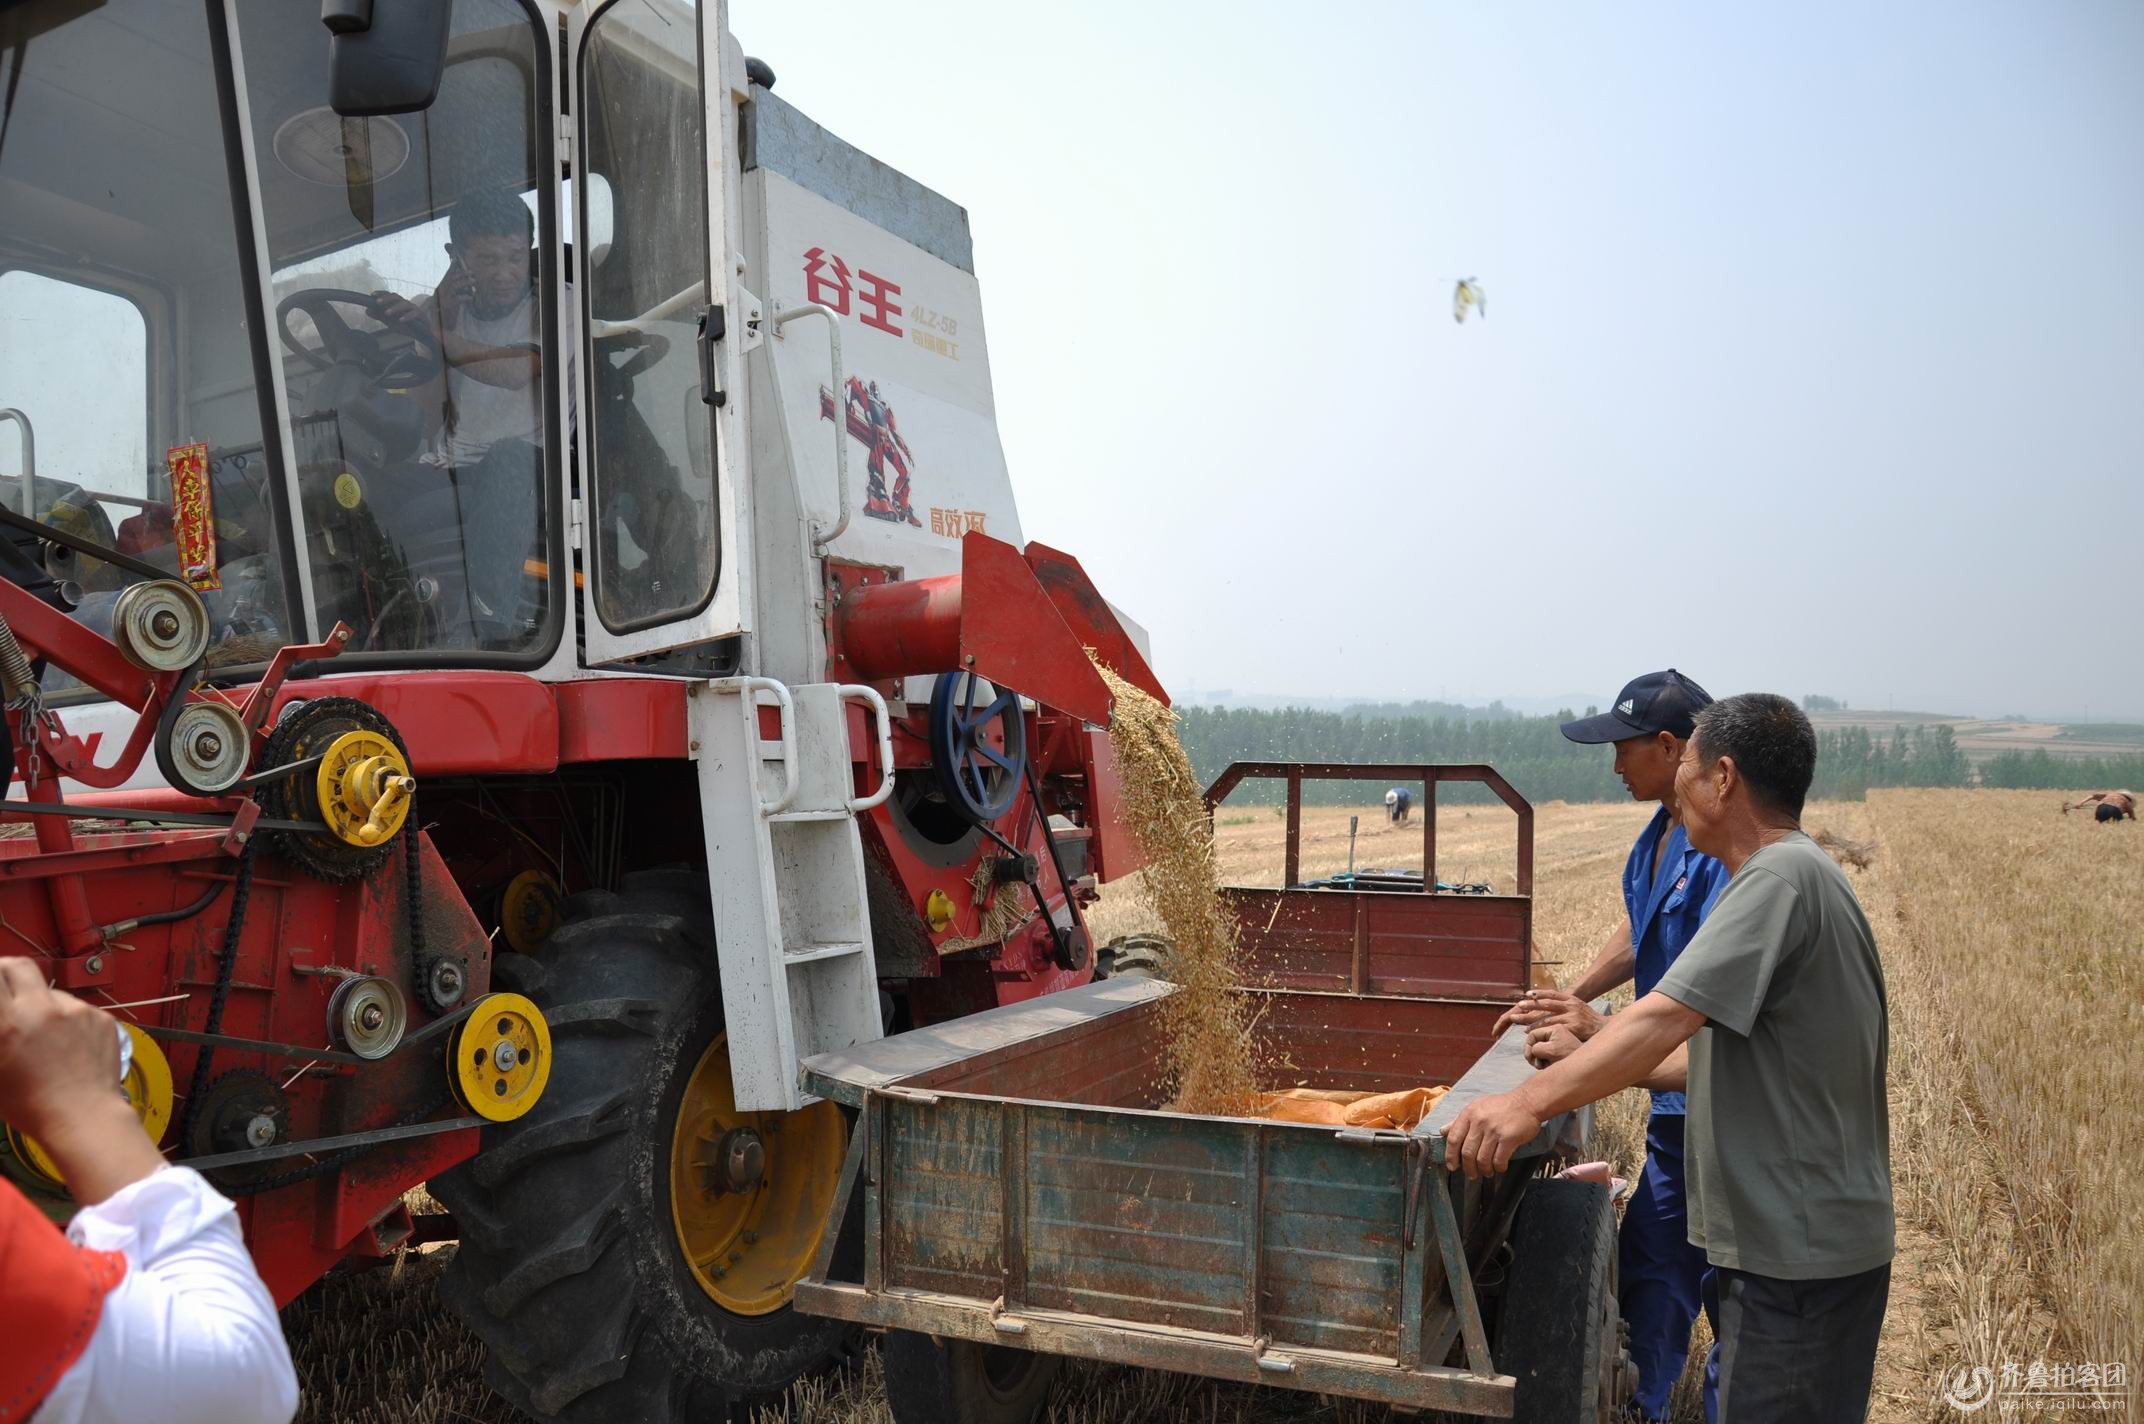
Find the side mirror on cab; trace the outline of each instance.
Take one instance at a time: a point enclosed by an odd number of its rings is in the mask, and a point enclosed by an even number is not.
[[[332,110],[345,117],[366,117],[402,114],[423,110],[435,102],[444,72],[452,0],[322,0],[321,21],[330,32],[329,101]]]

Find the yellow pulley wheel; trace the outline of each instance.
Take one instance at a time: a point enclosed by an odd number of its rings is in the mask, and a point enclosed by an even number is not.
[[[470,1112],[494,1122],[515,1121],[535,1106],[547,1084],[551,1066],[551,1040],[546,1020],[535,1004],[520,994],[496,993],[482,999],[456,1032],[449,1058],[450,1076],[458,1101]]]
[[[368,848],[386,843],[399,831],[406,817],[416,785],[403,752],[384,734],[357,729],[338,736],[326,750],[316,777],[317,801],[330,832],[349,845]]]
[[[174,1087],[171,1069],[157,1042],[136,1024],[122,1023],[131,1044],[130,1059],[120,1087],[152,1141],[159,1144],[173,1113]],[[8,1126],[5,1133],[6,1146],[18,1164],[36,1181],[54,1187],[64,1186],[64,1178],[38,1141]]]

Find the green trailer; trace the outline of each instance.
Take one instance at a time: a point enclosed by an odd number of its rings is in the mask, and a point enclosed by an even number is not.
[[[1254,989],[1266,1080],[1385,1091],[1438,1082],[1455,1086],[1413,1132],[1349,1129],[1166,1111],[1162,1009],[1174,986],[1155,979],[1114,979],[806,1060],[804,1086],[857,1112],[835,1222],[796,1301],[803,1310],[883,1329],[890,1400],[900,1424],[1023,1424],[1041,1409],[1058,1357],[1079,1357],[1424,1409],[1541,1421],[1609,1420],[1632,1383],[1615,1302],[1614,1214],[1606,1187],[1553,1176],[1578,1153],[1591,1127],[1587,1110],[1554,1119],[1499,1178],[1471,1182],[1444,1169],[1444,1130],[1467,1101],[1509,1088],[1530,1073],[1519,1029],[1491,1035],[1508,1000]]]

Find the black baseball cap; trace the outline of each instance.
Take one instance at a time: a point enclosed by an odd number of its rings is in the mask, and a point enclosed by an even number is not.
[[[1624,686],[1609,712],[1561,724],[1562,735],[1577,743],[1599,744],[1667,732],[1685,739],[1693,733],[1695,714],[1714,700],[1710,694],[1692,680],[1672,669],[1638,677]]]

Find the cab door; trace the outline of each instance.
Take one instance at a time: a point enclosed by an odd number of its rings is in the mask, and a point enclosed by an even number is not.
[[[606,664],[742,633],[749,620],[744,460],[745,440],[731,224],[738,183],[737,117],[724,66],[743,64],[728,36],[726,0],[611,0],[574,11],[569,29],[578,360],[580,483],[573,524],[581,559],[584,648],[589,665]]]

